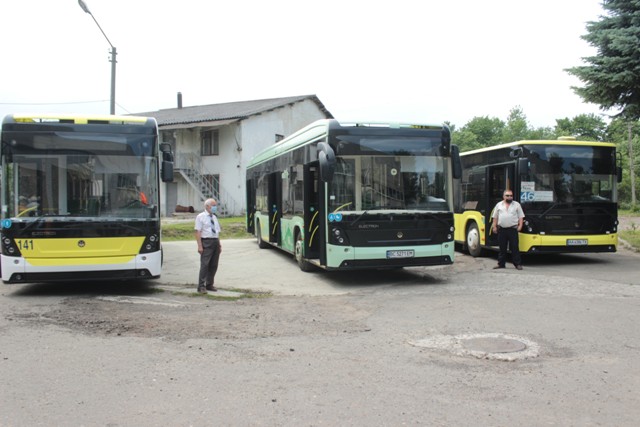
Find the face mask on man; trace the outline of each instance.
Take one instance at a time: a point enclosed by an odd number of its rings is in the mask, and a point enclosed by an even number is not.
[[[217,206],[210,206],[210,211],[212,214],[217,212]]]

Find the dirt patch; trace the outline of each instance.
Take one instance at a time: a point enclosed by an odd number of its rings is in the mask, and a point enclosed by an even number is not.
[[[53,310],[36,313],[15,313],[8,316],[8,320],[40,325],[53,325],[92,335],[151,337],[180,341],[197,338],[222,339],[244,339],[260,337],[276,337],[302,335],[335,335],[365,331],[365,319],[370,315],[369,311],[355,306],[353,297],[274,297],[233,301],[214,301],[186,296],[176,296],[167,292],[153,295],[159,301],[165,300],[173,302],[182,299],[185,304],[177,306],[139,303],[135,304],[102,300],[97,297],[69,297]]]
[[[640,217],[636,216],[618,216],[619,226],[619,230],[640,230]]]

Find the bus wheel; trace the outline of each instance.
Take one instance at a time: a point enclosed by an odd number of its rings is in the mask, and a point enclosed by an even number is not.
[[[480,242],[480,236],[477,224],[474,221],[467,229],[466,242],[466,246],[469,253],[471,255],[474,257],[477,257],[481,255],[482,250]]]
[[[304,258],[303,254],[304,242],[302,237],[302,233],[298,232],[296,235],[295,250],[295,258],[301,270],[305,272],[310,272],[313,268],[311,264]]]
[[[257,221],[255,229],[256,231],[257,242],[260,249],[265,249],[269,247],[269,245],[265,242],[262,239],[261,234],[260,223],[258,222]]]

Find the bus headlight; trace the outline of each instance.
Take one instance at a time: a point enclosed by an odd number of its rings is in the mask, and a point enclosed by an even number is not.
[[[520,232],[524,232],[525,231],[529,233],[534,233],[534,227],[535,229],[533,222],[525,219],[523,223],[523,230]]]
[[[5,236],[5,237],[2,238],[2,253],[9,256],[21,256],[21,252],[18,249],[14,243],[12,239]]]
[[[338,245],[348,245],[348,239],[346,235],[342,229],[338,227],[332,227],[330,233],[330,239],[331,243]]]
[[[140,253],[147,253],[156,252],[159,250],[159,246],[160,240],[158,235],[157,234],[154,234],[147,236],[144,242],[140,251]]]

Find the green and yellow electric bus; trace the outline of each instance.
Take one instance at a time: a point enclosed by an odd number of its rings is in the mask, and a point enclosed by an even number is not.
[[[376,124],[346,124],[330,119],[315,122],[255,156],[247,167],[247,230],[254,233],[261,248],[273,246],[293,254],[303,272],[318,267],[329,270],[397,267],[451,264],[454,259],[452,178],[460,169],[457,147],[451,145],[449,128],[445,126]]]
[[[172,154],[168,145],[160,151],[157,125],[154,119],[129,116],[9,115],[2,122],[0,154],[2,179],[1,192],[1,272],[4,283],[12,283],[110,279],[141,279],[158,277],[161,273],[162,254],[160,240],[160,179],[171,181],[173,173]]]
[[[615,252],[617,248],[617,184],[621,179],[620,162],[616,155],[616,146],[612,143],[577,141],[573,138],[565,137],[556,140],[531,140],[514,142],[466,152],[460,155],[462,163],[462,178],[456,181],[455,196],[455,242],[474,256],[479,256],[483,249],[497,250],[497,239],[491,229],[493,209],[498,201],[502,200],[503,189],[513,190],[515,200],[520,200],[525,216],[524,225],[519,237],[519,248],[522,253],[564,253]]]

